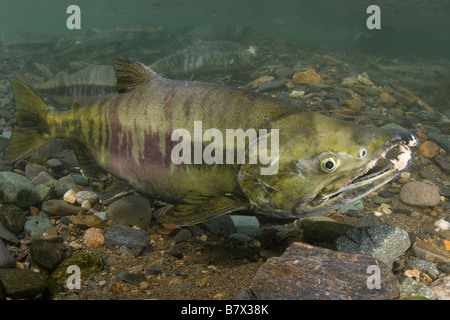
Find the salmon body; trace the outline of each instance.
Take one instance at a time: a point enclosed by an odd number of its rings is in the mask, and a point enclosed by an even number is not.
[[[121,58],[115,64],[118,94],[90,105],[74,105],[70,111],[55,112],[22,82],[12,79],[12,85],[16,99],[16,116],[18,123],[5,156],[8,161],[16,161],[58,137],[69,138],[86,151],[98,167],[120,179],[127,181],[138,191],[176,206],[167,216],[167,222],[182,225],[198,223],[217,215],[245,209],[271,217],[303,217],[331,210],[367,195],[392,179],[411,164],[413,155],[408,147],[416,144],[418,138],[406,131],[361,126],[326,117],[317,113],[301,111],[296,107],[261,94],[215,84],[170,80],[161,77],[142,64]],[[245,147],[239,146],[239,138],[245,140]],[[264,169],[273,168],[272,172],[264,174]],[[239,137],[227,133],[244,133]],[[252,153],[264,153],[264,158]]]

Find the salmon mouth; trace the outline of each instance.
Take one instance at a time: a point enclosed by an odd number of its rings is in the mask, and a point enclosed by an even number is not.
[[[397,137],[388,142],[386,148],[377,155],[363,167],[343,186],[338,190],[334,192],[325,194],[320,191],[311,202],[306,206],[299,206],[294,208],[294,211],[297,215],[306,216],[317,214],[336,209],[344,205],[361,198],[371,193],[390,181],[409,167],[413,160],[413,154],[409,147],[415,146],[418,140],[415,135],[409,133],[406,137],[403,134],[401,138]]]

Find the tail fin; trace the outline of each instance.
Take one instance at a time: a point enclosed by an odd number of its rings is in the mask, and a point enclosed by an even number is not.
[[[46,120],[46,115],[52,109],[48,105],[23,82],[16,79],[11,79],[11,83],[16,103],[16,109],[15,116],[18,122],[17,126],[14,130],[8,146],[4,155],[5,162],[14,162],[28,155],[52,141],[54,139],[51,135],[50,129]]]

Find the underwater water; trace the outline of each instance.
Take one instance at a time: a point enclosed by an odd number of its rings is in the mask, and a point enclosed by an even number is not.
[[[56,299],[230,299],[245,288],[266,259],[281,255],[291,242],[302,241],[334,249],[334,230],[321,239],[310,240],[302,222],[280,223],[271,230],[262,218],[248,235],[230,236],[247,227],[229,220],[218,224],[233,226],[229,232],[202,222],[231,208],[253,215],[251,206],[228,205],[235,177],[219,170],[213,174],[193,171],[178,181],[170,175],[169,138],[175,125],[171,119],[204,117],[218,126],[251,119],[273,112],[268,97],[293,108],[363,126],[341,127],[328,120],[312,129],[311,141],[291,143],[307,151],[317,147],[321,154],[297,160],[286,176],[304,177],[310,171],[322,175],[320,179],[308,180],[308,192],[315,183],[325,185],[312,196],[296,199],[297,185],[271,180],[248,180],[250,191],[258,182],[264,190],[255,199],[275,199],[282,208],[284,199],[318,206],[357,186],[367,184],[395,167],[398,175],[376,186],[382,189],[366,188],[364,197],[348,205],[320,212],[342,224],[337,229],[366,226],[395,226],[434,244],[447,253],[439,262],[448,261],[440,276],[449,276],[450,216],[450,2],[446,0],[380,0],[376,2],[363,0],[128,0],[0,0],[0,225],[13,235],[0,241],[6,243],[19,269],[39,270],[44,277],[65,281],[61,260],[93,247],[106,257],[106,268],[94,253],[90,281],[83,281],[83,290],[62,289]],[[380,138],[373,127],[405,130],[383,144],[384,152],[362,148],[357,150],[358,159],[370,155],[376,160],[335,180],[326,180],[342,162],[334,156],[345,154],[355,140],[370,143]],[[165,78],[179,80],[170,92],[151,88],[139,92],[149,99],[135,98],[132,92],[154,76],[144,65]],[[135,227],[144,240],[138,245],[114,243],[113,224]],[[173,220],[182,226],[202,221],[200,231],[191,228],[187,237],[163,218],[179,203],[185,204],[186,215]],[[60,246],[46,249],[59,256],[50,267],[47,250],[30,252],[31,243],[37,238],[56,242]],[[0,299],[48,297],[39,287],[36,292],[0,293]],[[30,231],[24,223],[40,217],[49,227],[44,231]],[[302,121],[291,135],[302,137],[312,121]],[[260,104],[245,103],[249,91],[258,93]],[[178,197],[184,187],[204,192]],[[20,181],[26,185],[20,197],[12,193]],[[13,225],[7,214],[19,211],[18,225]],[[383,298],[398,298],[395,284]],[[142,265],[154,270],[130,266],[131,255]],[[199,100],[179,83],[203,94]],[[409,182],[421,182],[415,190],[404,188]],[[203,87],[198,81],[230,86]],[[413,256],[412,250],[404,249],[403,261]],[[388,145],[400,137],[404,145]],[[335,155],[323,159],[328,147]],[[214,119],[215,107],[223,119]],[[79,142],[86,143],[88,151],[80,149]],[[431,280],[422,276],[422,282],[430,286]],[[398,275],[406,268],[401,260]],[[228,87],[246,89],[245,94]],[[0,271],[0,289],[5,278]],[[116,179],[122,172],[127,181]],[[216,197],[216,189],[227,196]],[[242,112],[240,103],[250,108]],[[218,90],[205,93],[205,87]],[[119,101],[125,95],[129,104]],[[332,189],[343,182],[342,189]]]

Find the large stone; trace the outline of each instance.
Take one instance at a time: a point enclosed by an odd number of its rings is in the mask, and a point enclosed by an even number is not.
[[[434,206],[438,205],[440,201],[440,197],[439,188],[430,184],[424,182],[414,181],[410,181],[403,186],[400,193],[400,200],[405,204],[413,206]]]
[[[15,267],[15,260],[12,256],[10,252],[1,240],[0,241],[0,268],[11,268]]]
[[[384,266],[376,259],[367,255],[353,254],[338,252],[301,243],[295,241],[280,257],[270,258],[259,270],[249,286],[249,290],[257,299],[282,300],[363,300],[396,299],[399,295],[400,288],[398,283],[391,271]]]
[[[47,283],[36,273],[32,271],[28,270],[17,269],[9,268],[0,269],[0,284],[3,288],[6,296],[14,298],[34,298],[42,295],[47,288]]]
[[[134,195],[131,195],[115,201],[108,206],[108,218],[114,221],[119,224],[130,226],[136,225],[140,228],[147,228],[150,224],[152,217],[152,209],[148,200],[142,197]]]
[[[393,261],[409,248],[411,244],[408,233],[404,230],[391,226],[386,226],[371,226],[351,229],[341,236],[336,239],[335,244],[338,251],[352,253],[369,254],[378,259],[387,265],[391,265]]]
[[[104,265],[103,257],[98,251],[94,249],[88,248],[77,253],[62,262],[57,268],[52,275],[54,279],[61,283],[66,283],[68,279],[71,275],[68,271],[68,267],[73,266],[77,266],[80,270],[80,274],[82,279],[87,277],[88,275],[97,273],[103,269]]]
[[[0,200],[4,203],[11,203],[16,205],[20,207],[26,207],[35,204],[39,200],[39,196],[36,191],[32,183],[25,177],[17,173],[4,171],[5,172],[0,172]]]
[[[22,209],[12,204],[6,204],[4,205],[0,204],[0,221],[7,230],[14,233],[18,233],[23,230],[26,220]]]
[[[57,199],[52,199],[43,203],[42,208],[43,211],[47,214],[51,216],[59,216],[76,215],[82,211],[80,207],[72,205],[63,200]]]
[[[150,244],[151,241],[149,235],[145,230],[141,229],[136,229],[129,227],[121,225],[116,225],[109,228],[104,235],[105,244],[110,248],[114,248],[116,246],[123,246],[132,249],[135,255],[140,254],[143,249]]]
[[[57,267],[64,257],[64,253],[59,246],[58,243],[49,240],[41,239],[35,239],[31,242],[30,249],[30,253],[33,260],[39,267],[44,269],[48,271],[53,271]]]

